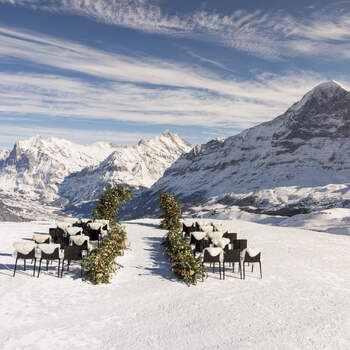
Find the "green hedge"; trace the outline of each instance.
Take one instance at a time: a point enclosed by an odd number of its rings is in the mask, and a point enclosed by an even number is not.
[[[108,234],[103,241],[100,247],[92,251],[90,255],[83,261],[83,267],[86,272],[87,278],[94,284],[105,283],[109,283],[113,275],[119,266],[116,261],[117,256],[122,255],[125,248],[125,244],[126,234],[124,229],[118,225],[113,225]]]
[[[206,273],[200,258],[196,258],[193,253],[191,248],[182,235],[179,231],[174,230],[168,232],[164,240],[163,244],[165,248],[164,251],[170,262],[174,273],[185,282],[188,286],[192,285],[196,285],[198,281],[206,277]]]
[[[167,193],[162,193],[158,199],[160,206],[160,208],[163,212],[162,216],[163,220],[161,221],[160,226],[162,229],[173,230],[180,230],[181,226],[180,220],[181,214],[181,205],[171,194]]]
[[[110,223],[110,228],[100,247],[92,251],[90,255],[83,260],[83,268],[88,279],[94,284],[105,283],[109,283],[112,277],[113,273],[117,270],[119,266],[116,261],[117,255],[122,255],[125,248],[126,232],[120,225],[116,223],[116,217],[119,207],[128,199],[132,199],[132,193],[128,187],[121,185],[115,187],[108,185],[105,192],[99,196],[99,200],[97,206],[92,215],[92,219],[107,219]]]

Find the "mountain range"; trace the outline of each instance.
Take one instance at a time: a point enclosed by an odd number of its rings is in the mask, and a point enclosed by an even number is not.
[[[316,208],[323,208],[348,206],[350,202],[350,163],[349,159],[350,149],[350,93],[334,81],[330,81],[317,86],[305,95],[301,100],[294,104],[283,114],[272,120],[243,131],[239,134],[225,139],[216,139],[202,145],[197,145],[189,152],[181,156],[150,189],[145,192],[134,209],[135,216],[148,215],[155,212],[157,205],[156,198],[163,192],[169,192],[176,196],[187,208],[199,206],[226,209],[232,206],[239,206],[245,210],[262,213],[289,215],[306,212]]]
[[[165,170],[184,152],[188,152],[193,147],[178,135],[166,132],[149,140],[142,140],[135,146],[119,146],[106,142],[100,142],[89,145],[79,145],[63,139],[51,138],[44,138],[37,136],[16,143],[11,151],[1,151],[0,156],[0,219],[5,220],[8,216],[12,221],[16,215],[20,219],[30,219],[34,217],[44,219],[54,217],[71,209],[82,204],[92,202],[91,206],[103,190],[107,183],[126,184],[136,190],[149,187],[162,176]]]
[[[200,207],[206,207],[210,210],[227,210],[236,205],[247,211],[288,215],[304,212],[319,208],[346,207],[350,205],[350,164],[348,155],[350,150],[350,93],[336,82],[331,81],[317,85],[283,114],[272,120],[243,131],[225,139],[215,139],[207,143],[193,147],[179,135],[166,132],[149,140],[141,140],[136,146],[123,147],[101,141],[91,145],[78,145],[63,139],[35,137],[16,143],[12,150],[0,150],[0,219],[23,219],[51,217],[68,213],[76,215],[88,215],[95,204],[98,196],[108,183],[129,185],[133,190],[135,198],[120,211],[122,219],[157,214],[157,198],[162,191],[172,193],[183,203],[185,211],[194,215]]]

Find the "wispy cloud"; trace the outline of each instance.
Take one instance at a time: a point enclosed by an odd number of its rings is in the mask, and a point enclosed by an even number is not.
[[[231,125],[232,127],[243,128],[272,118],[283,111],[292,103],[299,99],[303,93],[325,78],[311,72],[288,72],[282,76],[271,74],[260,74],[252,80],[241,81],[206,70],[202,68],[146,57],[138,58],[113,54],[70,42],[46,36],[20,32],[7,28],[0,28],[0,56],[9,60],[26,60],[36,64],[40,67],[47,66],[60,70],[61,75],[55,75],[20,73],[14,74],[0,73],[0,109],[3,113],[34,114],[41,114],[66,117],[99,118],[179,125],[201,125],[209,127]],[[63,72],[67,70],[84,75],[80,78],[72,78]],[[99,80],[84,79],[89,76],[98,77]]]
[[[139,133],[99,130],[79,130],[79,134],[76,129],[62,128],[38,127],[20,127],[10,124],[2,125],[2,130],[0,136],[0,144],[11,147],[15,141],[26,139],[35,135],[39,135],[45,137],[54,137],[66,139],[81,144],[91,144],[92,142],[103,141],[114,143],[118,145],[127,144],[134,144],[142,138],[148,139],[154,136],[154,134],[148,133]]]
[[[87,17],[97,21],[113,25],[136,29],[144,32],[164,35],[183,36],[195,39],[213,42],[269,59],[276,59],[294,56],[322,56],[334,59],[348,59],[350,55],[350,47],[348,41],[350,37],[350,9],[341,1],[337,7],[318,9],[309,9],[303,16],[295,17],[281,11],[275,12],[248,11],[237,10],[229,14],[211,13],[202,10],[191,13],[170,15],[164,12],[156,2],[144,0],[61,0],[53,1],[31,0],[0,0],[0,3],[8,3],[19,6],[28,6],[34,9],[79,15]]]

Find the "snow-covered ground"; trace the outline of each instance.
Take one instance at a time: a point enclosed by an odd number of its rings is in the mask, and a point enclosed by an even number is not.
[[[173,276],[160,246],[164,232],[158,229],[158,220],[143,219],[124,223],[131,243],[131,250],[117,260],[125,267],[118,271],[110,285],[94,286],[78,278],[80,270],[77,266],[59,280],[53,267],[41,274],[39,279],[31,277],[31,270],[24,272],[20,268],[14,279],[12,273],[14,261],[12,244],[17,240],[31,237],[34,232],[48,232],[49,223],[0,223],[2,235],[0,249],[0,349],[8,350],[111,349],[282,349],[350,349],[350,276],[349,271],[350,241],[348,236],[310,231],[287,227],[277,227],[237,220],[219,221],[225,226],[238,233],[239,238],[248,238],[248,247],[258,247],[262,249],[263,280],[259,280],[257,271],[247,273],[247,280],[239,280],[238,275],[228,271],[225,281],[219,280],[218,273],[209,273],[208,279],[194,287],[188,287]]]

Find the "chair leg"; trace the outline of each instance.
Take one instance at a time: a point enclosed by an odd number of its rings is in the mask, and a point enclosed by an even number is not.
[[[34,259],[34,263],[33,274],[33,278],[35,275],[36,263],[36,259]]]
[[[243,279],[245,279],[245,264],[243,261]]]
[[[24,259],[24,271],[26,271],[26,259]]]
[[[213,274],[215,271],[215,263],[213,263]]]
[[[58,259],[58,277],[60,277],[60,259]]]
[[[80,277],[82,278],[83,274],[83,264],[81,264],[81,273]]]
[[[18,258],[16,258],[14,270],[13,274],[13,278],[15,276],[17,265]]]
[[[39,264],[38,273],[37,277],[39,278],[40,273],[41,269],[42,258],[41,260],[40,258]]]
[[[223,278],[225,281],[225,263],[223,263]]]
[[[232,262],[232,272],[235,272],[235,262]]]
[[[261,263],[259,260],[260,274],[261,280],[262,278],[262,268]]]
[[[219,261],[219,269],[220,281],[221,279],[221,264]]]
[[[251,270],[253,273],[254,266],[253,262],[252,264],[252,268]]]
[[[50,260],[46,260],[46,271],[48,271],[49,261]]]
[[[240,279],[242,279],[242,269],[241,262],[239,262],[239,267]]]
[[[64,270],[64,260],[62,260],[61,274],[61,278],[62,278]]]

